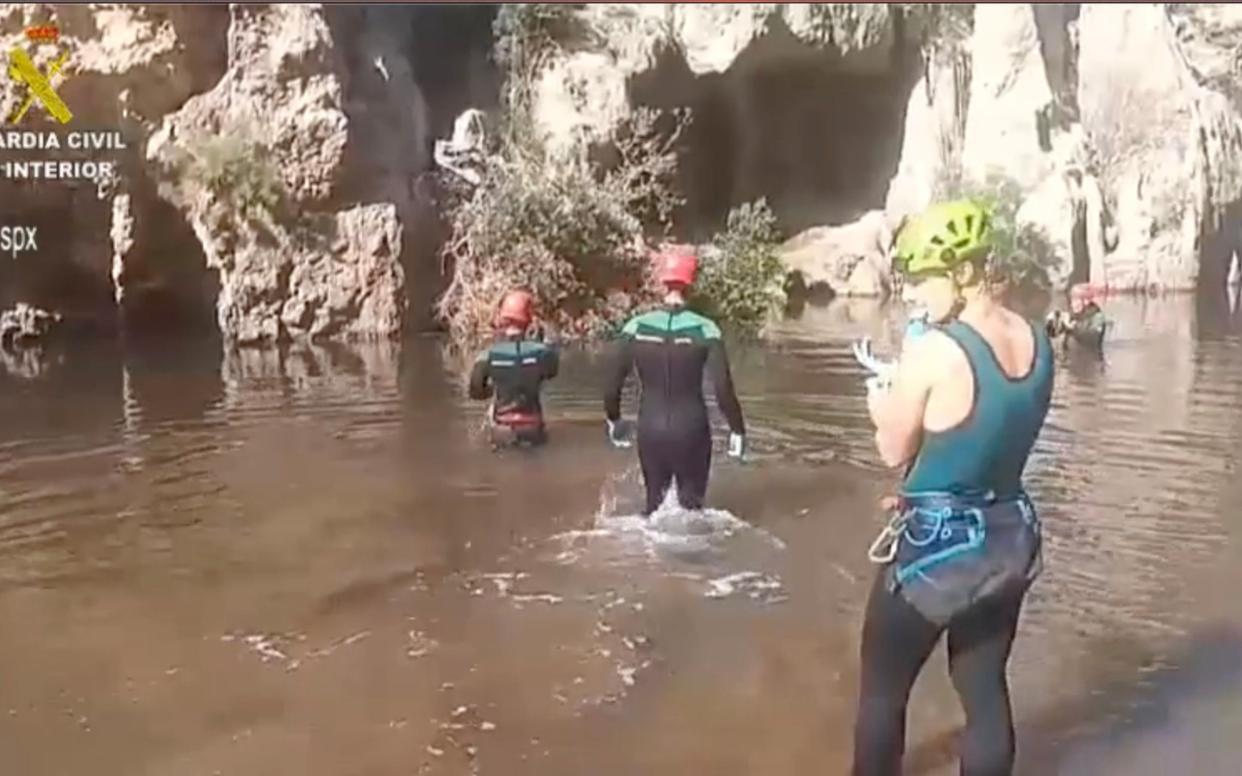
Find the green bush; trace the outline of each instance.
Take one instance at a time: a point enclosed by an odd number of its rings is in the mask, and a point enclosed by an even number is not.
[[[508,143],[531,146],[530,127],[531,89],[538,73],[548,55],[556,49],[560,42],[573,34],[576,6],[572,4],[552,3],[545,4],[531,3],[527,4],[501,4],[493,21],[494,58],[504,77],[502,96],[505,111],[502,134]]]
[[[987,269],[989,283],[1015,291],[1048,290],[1051,285],[1049,273],[1058,263],[1054,248],[1040,230],[1029,225],[1018,226],[1016,215],[1022,203],[1023,193],[1021,186],[1010,179],[994,176],[982,184],[972,183],[959,178],[946,186],[943,191],[948,198],[972,198],[991,207],[994,247]]]
[[[781,309],[785,302],[783,266],[778,255],[780,236],[776,218],[764,199],[734,208],[729,214],[725,230],[713,237],[714,250],[705,252],[691,305],[703,313],[748,334],[757,333],[770,316]]]
[[[283,196],[283,187],[276,167],[267,148],[244,131],[230,131],[212,135],[203,133],[190,136],[178,149],[173,161],[177,182],[183,192],[191,196],[197,191],[206,191],[236,214],[247,219],[270,219],[278,209]]]
[[[597,337],[621,323],[634,307],[652,298],[653,290],[648,282],[649,263],[643,217],[650,212],[663,212],[680,201],[672,187],[674,134],[654,132],[654,113],[640,111],[617,136],[618,165],[601,175],[585,161],[554,161],[522,144],[506,139],[499,155],[487,161],[483,183],[447,207],[451,233],[443,254],[452,267],[452,282],[438,303],[438,315],[447,325],[454,346],[473,346],[490,331],[494,307],[507,288],[524,287],[536,294],[545,318],[567,338]]]
[[[498,65],[510,73],[521,73],[545,52],[568,34],[576,8],[573,4],[553,3],[544,4],[532,3],[503,4],[498,8],[492,27],[495,44],[495,58]]]
[[[451,233],[443,252],[451,274],[450,285],[437,303],[437,315],[449,330],[450,350],[467,351],[490,333],[497,302],[508,288],[523,287],[536,294],[544,321],[552,324],[563,338],[594,338],[615,330],[636,308],[657,300],[659,292],[651,278],[648,248],[664,240],[674,211],[684,202],[676,186],[677,158],[674,148],[692,117],[687,111],[637,110],[594,155],[606,165],[548,159],[534,132],[530,109],[531,88],[548,55],[578,34],[576,6],[556,4],[506,4],[498,11],[494,26],[497,62],[505,76],[503,127],[495,154],[486,161],[481,185],[472,188],[448,179],[447,187],[458,191],[445,209]],[[764,202],[731,212],[727,228],[717,238],[720,255],[706,257],[694,302],[721,321],[754,331],[783,297],[775,218]]]

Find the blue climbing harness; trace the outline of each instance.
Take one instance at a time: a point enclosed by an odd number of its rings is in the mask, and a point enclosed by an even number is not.
[[[884,564],[888,591],[902,596],[931,622],[942,626],[982,599],[1026,588],[1042,571],[1041,528],[1034,507],[1025,492],[1000,500],[991,492],[957,494],[938,492],[904,493],[898,510],[873,544],[868,555],[873,562]]]

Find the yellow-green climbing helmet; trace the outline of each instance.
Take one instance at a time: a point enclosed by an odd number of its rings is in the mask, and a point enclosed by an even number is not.
[[[891,250],[891,257],[893,269],[898,272],[905,273],[907,267],[922,246],[919,225],[919,213],[905,217],[896,229],[895,238]]]
[[[990,214],[987,207],[973,200],[965,199],[935,204],[906,224],[899,235],[894,249],[894,263],[899,271],[912,275],[947,272],[965,261],[977,259],[992,247],[992,234]]]

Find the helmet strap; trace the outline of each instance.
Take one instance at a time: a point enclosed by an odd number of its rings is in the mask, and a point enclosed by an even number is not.
[[[966,267],[971,274],[972,286],[983,281],[978,275],[984,271],[980,264],[968,261],[958,265],[949,273],[954,295],[954,303],[949,313],[945,316],[944,321],[956,319],[964,309],[967,304],[960,279],[960,274]]]

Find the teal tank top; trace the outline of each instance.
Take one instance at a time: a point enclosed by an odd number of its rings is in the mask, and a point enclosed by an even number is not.
[[[932,491],[954,493],[992,491],[1000,498],[1012,497],[1022,492],[1022,474],[1031,450],[1040,432],[1050,406],[1054,373],[1051,342],[1042,327],[1031,325],[1036,343],[1032,368],[1021,378],[1013,379],[1006,375],[988,342],[971,326],[960,320],[936,328],[957,342],[966,355],[974,378],[974,399],[970,412],[962,422],[942,432],[924,432],[922,444],[906,476],[904,490],[908,493]]]

